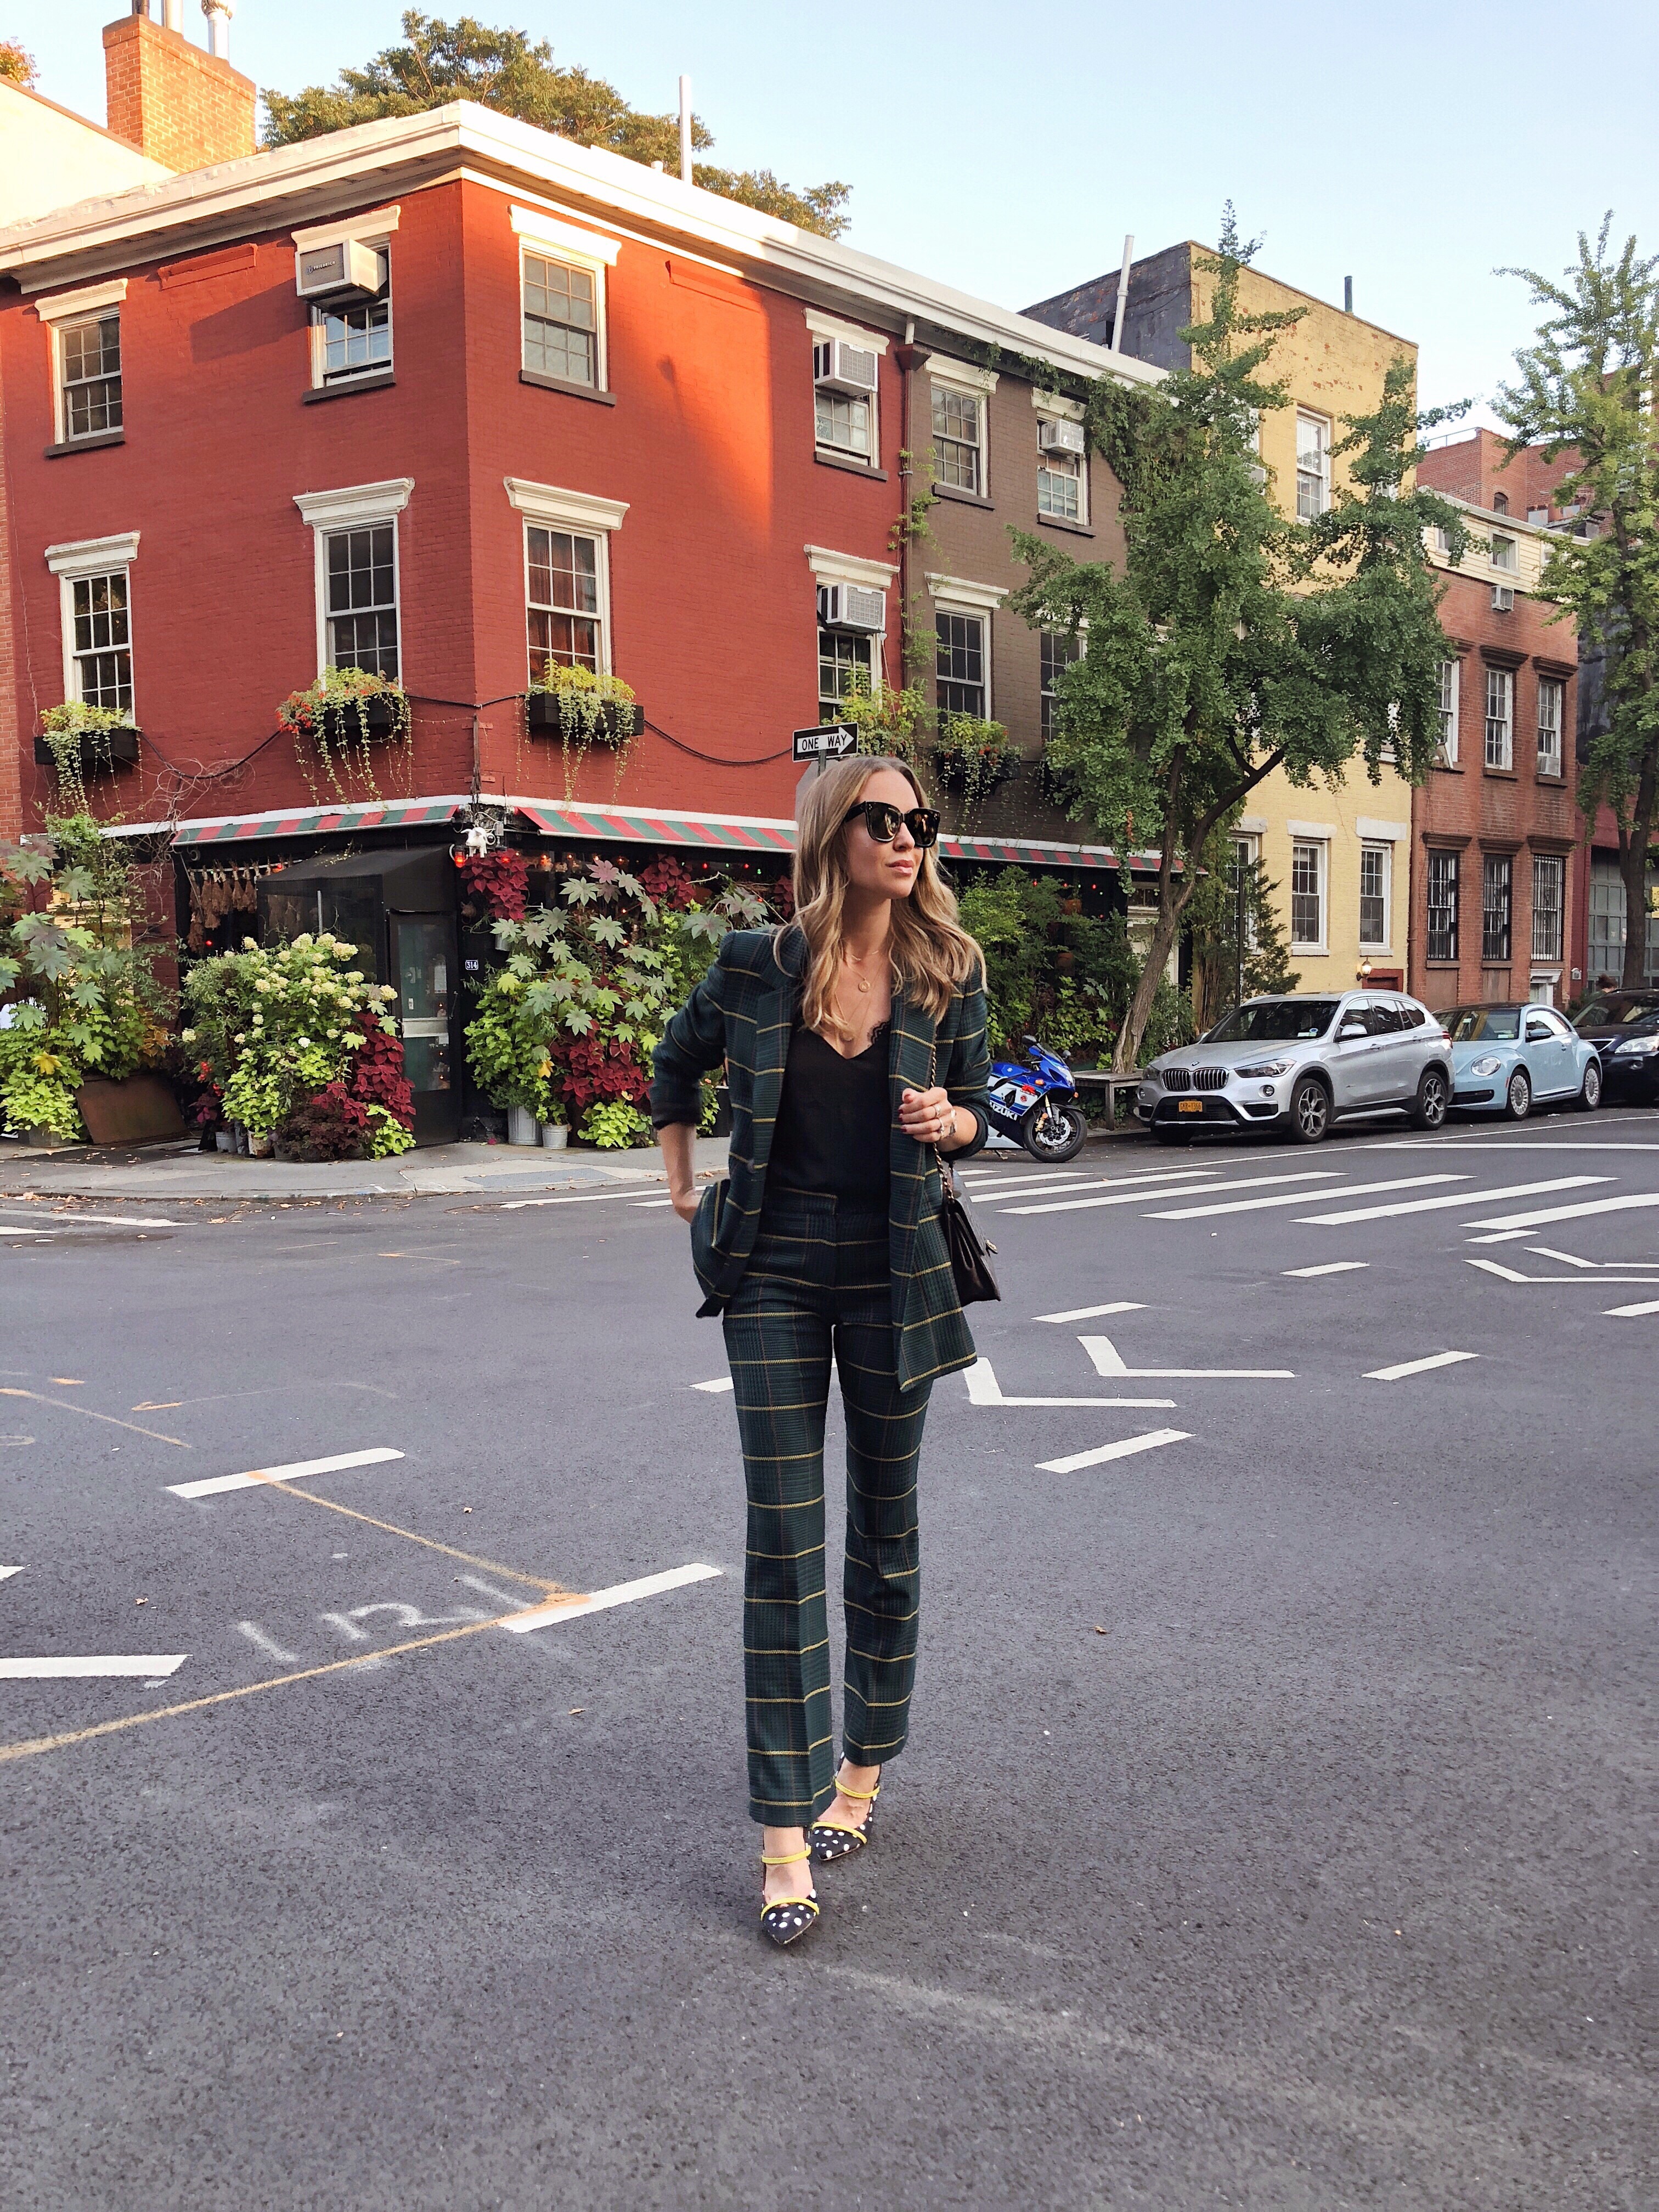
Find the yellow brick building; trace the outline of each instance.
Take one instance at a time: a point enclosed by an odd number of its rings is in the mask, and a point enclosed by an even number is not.
[[[1340,783],[1322,779],[1300,789],[1277,770],[1250,793],[1237,835],[1248,856],[1261,862],[1303,989],[1347,988],[1369,963],[1370,981],[1406,987],[1410,916],[1411,787],[1385,765],[1378,786],[1356,762]],[[1346,433],[1343,418],[1371,411],[1380,404],[1387,368],[1398,356],[1416,366],[1416,344],[1250,268],[1240,276],[1239,303],[1245,314],[1303,309],[1302,320],[1279,335],[1264,377],[1288,384],[1291,404],[1263,419],[1259,446],[1270,489],[1287,515],[1322,512],[1345,480],[1347,462],[1333,453]],[[1217,278],[1199,265],[1213,250],[1191,241],[1132,264],[1121,336],[1122,351],[1169,369],[1191,366],[1178,331],[1207,318]],[[1035,318],[1109,344],[1116,321],[1117,276],[1115,272],[1024,311]]]

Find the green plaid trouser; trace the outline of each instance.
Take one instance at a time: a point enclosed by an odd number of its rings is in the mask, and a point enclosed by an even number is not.
[[[745,1468],[748,1503],[744,1603],[744,1659],[750,1813],[756,1821],[780,1826],[808,1826],[833,1799],[835,1774],[824,1561],[823,1443],[832,1346],[842,1390],[848,1448],[843,1755],[860,1766],[886,1763],[904,1747],[915,1661],[920,1589],[916,1469],[930,1385],[900,1391],[896,1376],[890,1304],[889,1224],[885,1214],[850,1214],[829,1194],[769,1192],[745,1275],[723,1316]]]

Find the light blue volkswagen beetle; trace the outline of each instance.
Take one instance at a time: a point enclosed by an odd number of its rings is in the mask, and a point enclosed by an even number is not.
[[[1515,1121],[1524,1120],[1535,1106],[1567,1105],[1588,1111],[1600,1104],[1603,1074],[1596,1047],[1579,1036],[1553,1008],[1530,1003],[1473,1005],[1448,1010],[1442,1018],[1452,1044],[1454,1109],[1464,1111],[1500,1113]]]

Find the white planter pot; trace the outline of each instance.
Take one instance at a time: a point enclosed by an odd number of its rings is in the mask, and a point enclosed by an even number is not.
[[[534,1146],[538,1141],[538,1123],[531,1110],[510,1106],[507,1111],[508,1140],[509,1146]]]
[[[556,1123],[544,1123],[540,1125],[540,1142],[543,1149],[560,1150],[568,1148],[569,1132],[568,1125]]]

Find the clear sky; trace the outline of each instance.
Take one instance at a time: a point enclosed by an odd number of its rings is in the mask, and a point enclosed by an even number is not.
[[[1649,0],[1577,0],[1574,7],[1402,0],[1391,10],[1280,0],[1110,7],[1072,0],[1017,8],[969,0],[836,9],[729,0],[719,7],[613,0],[595,12],[531,0],[471,0],[480,20],[520,27],[612,82],[636,107],[672,109],[679,71],[692,76],[696,108],[716,136],[712,158],[735,167],[769,166],[793,184],[839,178],[854,185],[850,244],[1007,306],[1020,307],[1117,264],[1127,231],[1142,254],[1189,236],[1210,240],[1230,196],[1267,273],[1336,303],[1351,274],[1359,313],[1419,343],[1425,404],[1488,396],[1532,327],[1525,287],[1492,272],[1505,263],[1557,270],[1573,256],[1576,232],[1614,210],[1614,230],[1659,252],[1659,139],[1651,105],[1659,75],[1659,12]],[[398,38],[396,0],[237,0],[230,57],[259,83],[290,92],[333,75]],[[21,37],[41,64],[39,90],[102,121],[101,28],[118,0],[0,0],[0,34]],[[199,0],[185,0],[187,36],[203,40]]]

